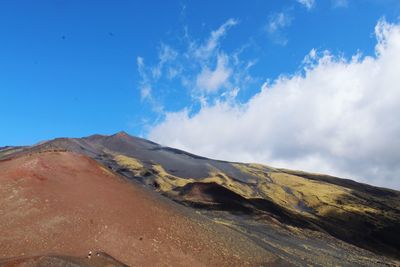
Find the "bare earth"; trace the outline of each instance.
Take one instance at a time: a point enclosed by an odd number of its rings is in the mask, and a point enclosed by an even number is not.
[[[224,226],[212,223],[209,219],[200,215],[190,215],[186,207],[180,206],[147,190],[139,185],[125,180],[86,156],[70,152],[45,152],[24,155],[14,158],[0,161],[0,258],[27,257],[38,255],[67,255],[75,257],[85,257],[89,251],[103,251],[130,266],[289,266],[285,262],[258,246],[239,233]]]

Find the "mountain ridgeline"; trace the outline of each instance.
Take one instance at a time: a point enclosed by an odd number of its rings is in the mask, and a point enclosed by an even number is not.
[[[0,147],[0,163],[22,157],[47,153],[71,153],[85,156],[94,160],[110,172],[146,191],[158,192],[159,201],[174,202],[179,204],[186,213],[194,213],[213,223],[229,229],[255,244],[267,253],[275,255],[283,262],[276,262],[276,266],[304,266],[310,264],[316,266],[377,266],[381,265],[398,266],[400,258],[400,192],[330,176],[276,168],[259,164],[248,164],[209,159],[176,149],[159,145],[153,142],[121,132],[113,135],[94,135],[82,138],[59,138],[32,146],[22,147]]]

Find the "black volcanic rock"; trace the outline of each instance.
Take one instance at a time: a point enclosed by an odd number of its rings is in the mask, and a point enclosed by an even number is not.
[[[131,136],[123,131],[113,135],[94,135],[82,138],[59,138],[19,150],[2,156],[0,148],[0,160],[14,157],[24,154],[52,151],[70,151],[91,157],[111,170],[133,181],[144,184],[148,189],[157,191],[176,202],[189,206],[209,217],[240,232],[268,251],[273,252],[291,263],[321,265],[373,266],[385,263],[397,264],[395,259],[400,260],[400,191],[377,187],[331,176],[275,168],[254,164],[235,163],[211,159],[195,155],[175,148],[165,147],[145,139]]]

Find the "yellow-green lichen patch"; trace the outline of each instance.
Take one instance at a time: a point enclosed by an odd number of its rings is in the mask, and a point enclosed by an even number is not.
[[[210,172],[209,177],[200,180],[201,182],[208,183],[214,182],[240,195],[245,198],[253,198],[260,197],[260,195],[249,185],[248,184],[237,181],[228,176],[224,173],[220,172]]]
[[[379,214],[382,212],[375,207],[370,205],[363,199],[353,196],[351,189],[321,181],[313,180],[291,174],[259,164],[238,164],[234,163],[233,166],[250,177],[249,183],[241,182],[227,175],[223,172],[217,169],[211,169],[208,177],[199,179],[179,177],[167,172],[161,165],[153,164],[150,170],[152,174],[149,178],[153,180],[157,186],[158,190],[165,193],[174,194],[177,188],[185,187],[188,184],[196,182],[207,183],[216,183],[248,199],[255,198],[262,198],[267,199],[296,213],[301,213],[306,216],[327,216],[331,214],[356,213],[369,214]],[[140,161],[134,158],[121,155],[114,155],[115,161],[120,165],[134,172],[135,175],[140,176],[148,171]]]
[[[114,159],[117,163],[119,165],[123,167],[128,169],[133,172],[135,176],[139,176],[143,174],[145,172],[145,168],[143,164],[138,160],[132,157],[124,156],[126,155],[116,154],[118,155],[114,155]]]
[[[371,213],[379,213],[380,211],[370,206],[362,199],[352,196],[351,190],[343,187],[318,181],[307,179],[299,176],[278,172],[274,172],[270,174],[270,176],[275,184],[290,189],[291,193],[297,198],[301,200],[309,207],[317,211],[318,214],[322,216],[333,213],[341,213],[345,212],[360,213],[370,212]],[[278,200],[279,196],[275,196],[272,198]]]
[[[194,180],[190,178],[182,178],[171,174],[166,171],[165,170],[161,165],[153,165],[152,168],[155,177],[155,181],[158,185],[158,189],[163,192],[169,192],[176,188],[177,187],[182,187],[189,183],[194,182]]]
[[[225,174],[216,170],[210,172],[208,177],[200,179],[186,178],[179,177],[171,174],[166,171],[161,165],[153,165],[152,167],[153,173],[155,177],[155,181],[158,185],[158,189],[163,192],[172,192],[175,188],[182,187],[190,183],[198,182],[205,183],[216,183],[246,198],[250,198],[261,197],[252,187],[245,183],[238,182]]]
[[[372,214],[381,212],[374,207],[369,206],[364,200],[353,196],[350,189],[321,181],[313,180],[301,177],[294,174],[290,174],[278,169],[274,169],[260,164],[244,164],[234,163],[233,166],[242,172],[254,178],[251,182],[257,185],[254,187],[248,187],[241,185],[237,188],[244,188],[249,189],[243,192],[236,190],[236,192],[247,198],[257,196],[268,199],[281,206],[291,210],[297,213],[302,213],[307,216],[313,216],[313,210],[318,214],[323,216],[328,214],[337,213],[368,213]],[[297,172],[300,174],[308,174],[304,172]]]
[[[248,179],[248,183],[250,183],[255,184],[259,182],[267,179],[268,181],[268,170],[270,170],[270,168],[266,166],[259,164],[248,164],[236,163],[232,163],[233,166],[241,172],[250,176],[253,179]]]

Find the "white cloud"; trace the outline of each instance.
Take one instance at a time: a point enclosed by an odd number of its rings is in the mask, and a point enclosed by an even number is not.
[[[205,156],[237,161],[259,162],[277,166],[339,175],[378,185],[400,189],[400,121],[398,117],[400,113],[400,25],[390,24],[381,19],[375,29],[377,38],[376,55],[363,57],[359,53],[350,59],[334,56],[328,52],[311,51],[304,61],[304,71],[290,76],[283,76],[271,83],[265,83],[257,94],[246,103],[242,104],[230,101],[218,101],[214,104],[203,106],[198,113],[192,114],[186,109],[176,113],[168,113],[164,121],[152,128],[148,137],[155,141]]]
[[[141,98],[141,100],[143,100],[151,98],[151,93],[152,91],[150,86],[147,86],[145,85],[140,88]]]
[[[157,65],[158,66],[153,67],[152,70],[152,74],[155,79],[156,79],[160,78],[162,74],[162,70],[165,64],[168,62],[175,60],[178,55],[178,53],[173,49],[170,46],[163,44],[162,43],[159,52],[159,61]]]
[[[288,26],[290,26],[292,19],[290,16],[285,13],[281,12],[280,13],[272,14],[274,15],[270,16],[269,22],[267,26],[267,30],[268,32],[273,33],[279,30]]]
[[[301,4],[307,8],[309,10],[313,8],[315,4],[315,0],[297,0],[297,2]]]
[[[138,56],[136,60],[139,75],[141,78],[141,80],[139,84],[139,89],[141,101],[145,101],[149,102],[153,111],[160,114],[164,112],[164,108],[162,104],[155,99],[154,100],[153,94],[151,78],[149,78],[149,76],[146,70],[146,68],[143,57]]]
[[[196,81],[196,85],[200,90],[204,90],[208,93],[217,91],[219,89],[223,86],[227,84],[229,78],[232,72],[232,71],[228,66],[228,60],[226,55],[222,54],[217,56],[217,65],[215,69],[211,70],[206,66],[197,77]]]
[[[234,99],[239,91],[252,82],[252,78],[248,73],[251,68],[256,62],[255,60],[241,61],[241,55],[248,47],[245,45],[236,50],[228,53],[221,48],[222,38],[226,36],[229,29],[239,23],[236,19],[230,18],[223,23],[215,30],[211,31],[209,35],[203,40],[199,40],[191,38],[188,29],[184,27],[185,33],[183,38],[179,38],[184,42],[178,49],[163,42],[160,46],[156,64],[144,64],[144,59],[138,56],[137,63],[138,70],[140,77],[139,86],[141,99],[157,107],[157,110],[164,110],[159,108],[164,99],[170,97],[172,92],[179,92],[181,98],[186,92],[189,98],[203,105],[214,102],[223,95],[223,99]]]
[[[145,75],[144,72],[144,59],[142,57],[138,56],[136,60],[138,68],[139,75],[143,76]]]
[[[288,41],[286,37],[282,32],[283,29],[291,25],[291,23],[293,19],[288,13],[282,12],[278,12],[280,13],[275,13],[269,16],[269,20],[266,26],[266,30],[269,35],[270,38],[276,43],[282,45],[286,45]]]
[[[139,74],[142,80],[139,86],[139,87],[141,98],[142,101],[146,99],[150,99],[151,97],[151,87],[149,84],[147,75],[145,69],[145,65],[144,60],[142,57],[138,56],[136,60]]]
[[[218,48],[219,44],[221,38],[226,35],[227,30],[238,23],[238,21],[232,18],[230,18],[216,30],[211,32],[211,34],[207,42],[202,45],[198,47],[194,45],[193,52],[194,56],[201,59],[206,59],[210,57],[214,51]]]

